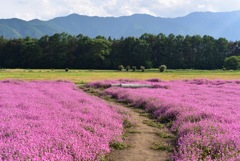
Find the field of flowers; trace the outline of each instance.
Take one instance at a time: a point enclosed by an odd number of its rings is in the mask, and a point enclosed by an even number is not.
[[[177,146],[173,159],[178,161],[193,160],[216,160],[233,161],[240,160],[240,81],[230,81],[216,80],[212,81],[200,79],[196,80],[166,81],[161,81],[156,79],[145,81],[122,80],[112,81],[106,81],[90,83],[87,85],[94,88],[105,87],[105,93],[121,101],[127,101],[135,106],[143,108],[150,112],[161,122],[167,123],[171,125],[171,129],[177,136]],[[153,88],[122,88],[120,84],[146,84],[151,85]],[[118,85],[121,87],[111,87],[111,84]]]
[[[118,113],[116,108],[109,105],[96,97],[90,96],[79,90],[73,83],[61,81],[33,81],[29,82],[21,81],[0,81],[0,160],[68,160],[92,160],[90,161],[99,160],[102,156],[110,151],[109,142],[116,140],[121,141],[123,116]]]

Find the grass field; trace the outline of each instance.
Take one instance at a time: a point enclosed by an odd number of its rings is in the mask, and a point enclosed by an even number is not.
[[[98,80],[119,79],[138,79],[143,80],[153,78],[158,78],[162,80],[169,80],[192,79],[200,78],[211,79],[216,79],[233,80],[240,79],[240,71],[233,71],[211,70],[168,70],[162,74],[157,70],[147,70],[143,72],[138,71],[134,72],[129,71],[129,72],[124,71],[120,72],[121,71],[107,70],[70,70],[66,73],[63,69],[61,70],[45,70],[33,69],[35,70],[27,69],[0,69],[0,80],[10,79],[31,80],[68,80],[72,81],[76,83],[85,83]]]

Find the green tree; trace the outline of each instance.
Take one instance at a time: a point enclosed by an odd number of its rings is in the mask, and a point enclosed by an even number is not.
[[[65,68],[66,61],[67,55],[67,48],[69,35],[65,33],[60,33],[62,34],[55,34],[51,36],[48,36],[44,37],[40,40],[40,44],[44,46],[40,46],[43,48],[43,56],[41,61],[42,63],[43,68]]]
[[[147,41],[139,39],[136,39],[135,41],[131,55],[129,58],[130,60],[131,58],[131,64],[129,65],[134,65],[139,66],[143,65],[144,66],[147,68],[151,68],[152,67],[151,58],[151,52],[149,44],[148,45]]]
[[[199,35],[191,36],[187,35],[184,40],[183,44],[184,48],[183,50],[184,50],[183,54],[184,60],[183,62],[184,66],[185,69],[196,68],[198,68],[199,64],[200,66],[202,61],[201,59],[202,49],[203,48],[202,43],[202,37]]]
[[[4,66],[4,55],[7,53],[4,52],[6,44],[7,44],[8,40],[6,40],[2,35],[0,38],[0,68],[3,68]]]
[[[184,44],[183,46],[184,41],[184,37],[181,35],[179,35],[175,37],[174,42],[174,46],[173,46],[175,50],[174,51],[171,62],[173,62],[172,65],[172,67],[170,68],[175,69],[184,68]]]
[[[214,58],[214,53],[216,53],[215,40],[214,38],[210,36],[204,35],[202,40],[203,42],[202,41],[203,45],[203,48],[200,60],[201,60],[198,68],[201,69],[214,69],[214,62],[215,56]]]
[[[167,38],[166,47],[167,51],[166,49],[166,57],[165,55],[169,68],[173,69],[176,68],[177,62],[178,64],[177,57],[178,53],[177,52],[178,47],[179,49],[179,44],[177,44],[176,38],[174,34],[169,34]]]
[[[81,55],[82,62],[83,66],[83,68],[100,69],[105,69],[110,67],[110,59],[109,61],[110,47],[111,45],[109,41],[104,39],[89,39],[89,40],[85,42],[84,51]]]
[[[5,52],[1,57],[3,59],[3,63],[2,64],[4,68],[18,68],[22,67],[23,62],[21,54],[22,47],[23,41],[22,39],[12,39],[14,40],[9,40],[6,45],[4,49],[4,53]]]
[[[218,69],[222,68],[222,67],[224,64],[224,59],[226,58],[228,51],[228,41],[224,38],[219,38],[219,39],[215,41],[215,47],[216,49],[214,53],[213,54],[214,57],[212,61],[213,61],[214,67],[214,69]]]
[[[77,38],[74,36],[68,35],[67,42],[65,50],[66,50],[66,55],[65,68],[77,68],[77,66],[78,62],[76,62],[77,56],[76,58],[76,54],[75,56],[78,47]]]
[[[111,68],[116,69],[119,65],[120,64],[124,64],[124,57],[126,56],[124,51],[123,49],[124,45],[123,43],[123,39],[119,40],[114,40],[111,45],[111,51],[109,57],[111,61]]]
[[[225,58],[224,63],[225,68],[227,69],[231,69],[235,70],[240,69],[240,56],[233,56]]]
[[[37,40],[35,39],[29,38],[31,37],[25,37],[27,38],[23,39],[21,51],[21,56],[20,58],[22,63],[20,67],[23,68],[39,68],[41,66],[40,61],[43,55],[42,54],[42,49],[39,45]]]
[[[91,43],[91,38],[87,37],[89,36],[84,36],[81,34],[76,37],[77,39],[77,47],[74,53],[75,60],[74,67],[77,68],[87,68],[89,63],[85,61],[86,53],[88,53],[90,49],[89,47],[90,41]],[[93,63],[92,61],[91,63]]]
[[[156,36],[156,40],[152,46],[152,59],[153,67],[159,67],[160,64],[168,64],[167,59],[167,54],[168,56],[167,51],[168,50],[167,43],[167,37],[163,34],[162,33]]]

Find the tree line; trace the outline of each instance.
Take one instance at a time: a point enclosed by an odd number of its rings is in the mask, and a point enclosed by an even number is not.
[[[93,38],[88,37],[81,34],[77,36],[70,35],[65,33],[61,33],[50,36],[44,36],[39,39],[34,39],[29,37],[18,39],[5,39],[4,37],[0,37],[0,68],[42,68],[55,69],[60,68],[83,69],[117,69],[119,65],[128,66],[136,66],[138,69],[141,65],[147,68],[157,68],[161,65],[165,65],[171,69],[221,69],[224,65],[224,59],[231,56],[240,56],[240,42],[238,41],[234,42],[221,38],[216,39],[207,35],[203,36],[197,35],[192,36],[188,35],[187,36],[168,34],[170,35],[158,34],[160,35],[144,34],[138,38],[134,37],[129,37],[117,39],[107,38],[100,36]]]

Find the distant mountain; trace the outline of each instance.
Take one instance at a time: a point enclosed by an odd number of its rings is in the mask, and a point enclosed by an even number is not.
[[[171,33],[178,35],[178,34],[185,35],[209,35],[215,37],[215,38],[224,37],[230,40],[240,40],[240,34],[239,30],[240,26],[240,11],[235,11],[231,12],[219,12],[215,13],[211,12],[195,12],[183,17],[171,18],[164,18],[143,14],[135,14],[131,16],[113,17],[96,17],[98,16],[91,17],[74,14],[64,17],[58,17],[45,22],[37,19],[29,21],[25,21],[20,19],[0,19],[0,34],[6,38],[20,38],[28,36],[36,38],[46,35],[52,35],[55,33],[65,32],[74,35],[82,34],[90,37],[94,37],[101,35],[106,37],[111,36],[112,38],[116,38],[132,36],[139,36],[146,33],[156,34],[163,33],[167,35]]]

